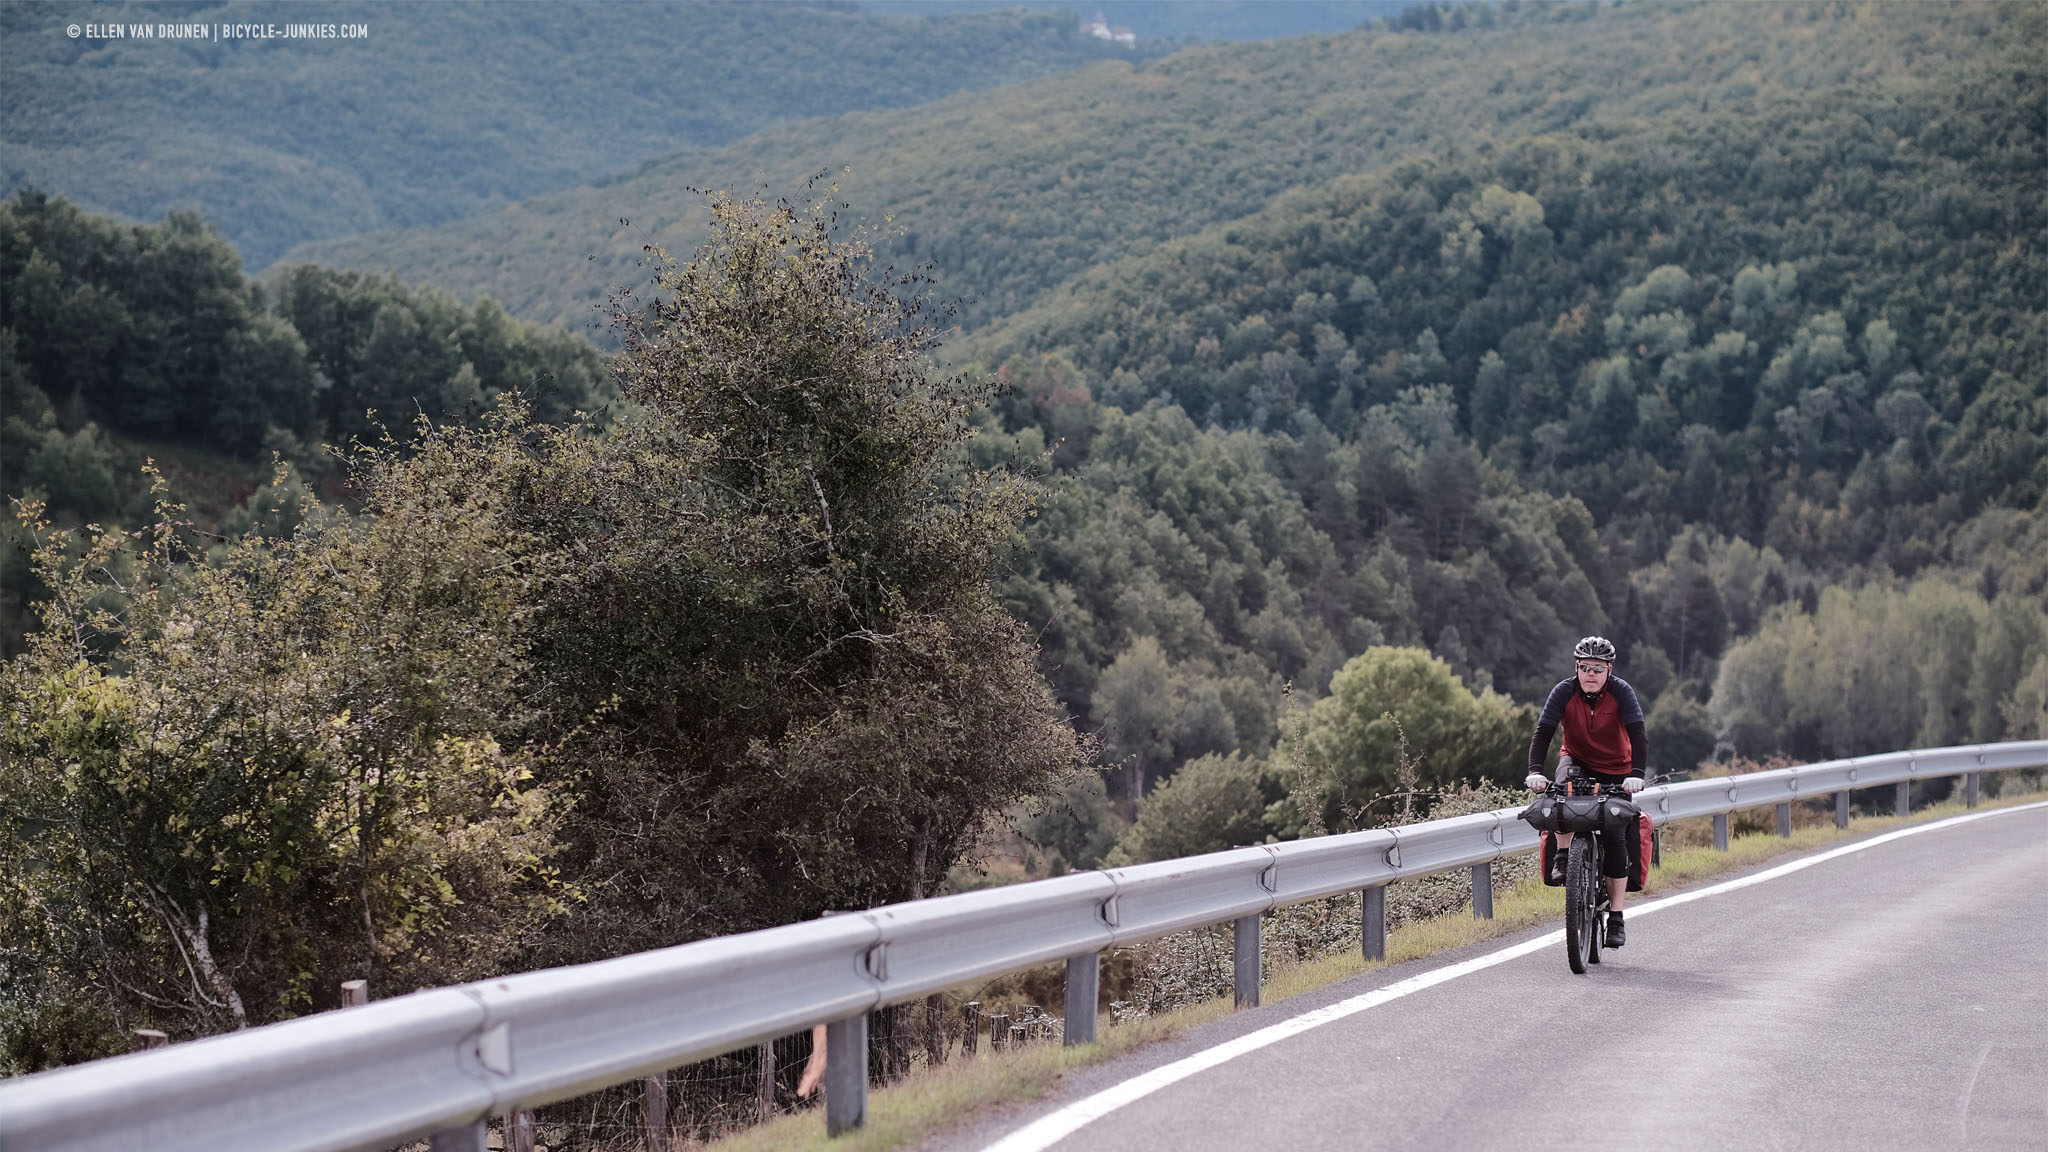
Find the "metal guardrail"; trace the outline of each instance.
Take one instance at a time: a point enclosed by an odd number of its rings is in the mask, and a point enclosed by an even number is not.
[[[1240,1002],[1258,1002],[1258,915],[1274,907],[1352,891],[1364,892],[1364,949],[1384,948],[1384,886],[1395,880],[1470,867],[1478,914],[1490,913],[1490,861],[1537,847],[1537,834],[1506,809],[1413,825],[1268,845],[923,900],[576,966],[445,988],[0,1082],[0,1152],[129,1152],[347,1152],[431,1137],[436,1149],[482,1150],[486,1118],[559,1100],[830,1022],[849,1041],[863,1035],[866,1012],[1007,971],[1062,959],[1093,988],[1096,958],[1104,949],[1195,927],[1238,921]],[[2048,764],[2048,740],[1892,753],[1648,788],[1636,800],[1657,821],[1715,815],[1717,842],[1724,845],[1728,812],[1777,805],[1780,833],[1789,833],[1789,802],[1831,792],[1846,823],[1848,790],[1961,775],[1974,805],[1978,773]],[[865,1103],[864,1067],[827,1102],[835,1127],[859,1122]],[[1095,996],[1070,1006],[1069,1034],[1093,1035]]]

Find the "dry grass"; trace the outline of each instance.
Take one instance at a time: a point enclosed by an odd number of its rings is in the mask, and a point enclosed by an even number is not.
[[[866,1127],[838,1139],[826,1138],[822,1108],[791,1114],[699,1147],[724,1152],[804,1150],[811,1152],[884,1152],[916,1144],[970,1119],[989,1107],[1035,1099],[1053,1089],[1067,1070],[1097,1063],[1231,1013],[1229,998],[1215,998],[1103,1030],[1097,1044],[1068,1048],[1040,1046],[922,1069],[898,1083],[871,1090]],[[1490,922],[1474,919],[1468,910],[1414,922],[1390,931],[1386,961],[1366,962],[1355,950],[1278,967],[1267,975],[1263,996],[1268,1004],[1316,990],[1353,975],[1510,935],[1560,917],[1562,898],[1533,875],[1495,892],[1495,916]],[[1648,900],[1781,856],[1966,811],[1958,800],[1917,810],[1911,817],[1858,817],[1846,831],[1818,821],[1806,822],[1788,838],[1756,832],[1734,836],[1726,853],[1704,845],[1667,849],[1646,890],[1631,899]],[[2048,791],[2012,792],[1981,804],[1983,810],[2048,799]],[[1694,838],[1674,825],[1672,841],[1684,843]]]
[[[870,1092],[867,1122],[862,1129],[832,1141],[825,1136],[822,1107],[787,1115],[709,1144],[720,1152],[763,1152],[786,1149],[828,1149],[832,1152],[875,1152],[903,1147],[938,1133],[989,1105],[1041,1096],[1068,1069],[1092,1064],[1175,1035],[1187,1028],[1229,1014],[1230,1002],[1217,998],[1168,1014],[1104,1029],[1096,1044],[1068,1048],[1055,1045],[1037,1045],[968,1060],[955,1059],[936,1068],[920,1068],[902,1081]]]

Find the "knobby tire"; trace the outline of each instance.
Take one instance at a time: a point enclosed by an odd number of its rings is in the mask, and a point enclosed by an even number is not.
[[[1569,965],[1574,974],[1585,974],[1592,962],[1593,936],[1601,928],[1597,922],[1595,889],[1598,871],[1594,856],[1591,834],[1580,834],[1573,838],[1568,851],[1566,874],[1566,913],[1565,936]]]

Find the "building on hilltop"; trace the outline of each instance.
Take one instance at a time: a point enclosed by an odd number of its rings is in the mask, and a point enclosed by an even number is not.
[[[1135,33],[1127,27],[1120,26],[1112,27],[1107,24],[1105,16],[1099,10],[1091,21],[1085,21],[1080,28],[1081,33],[1114,43],[1125,48],[1135,48],[1136,40]]]

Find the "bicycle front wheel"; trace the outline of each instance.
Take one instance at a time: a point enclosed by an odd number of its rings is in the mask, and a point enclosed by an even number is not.
[[[1566,912],[1565,939],[1570,969],[1576,974],[1585,974],[1593,960],[1594,934],[1599,931],[1596,904],[1599,872],[1591,834],[1582,834],[1574,837],[1569,848],[1566,871]]]

